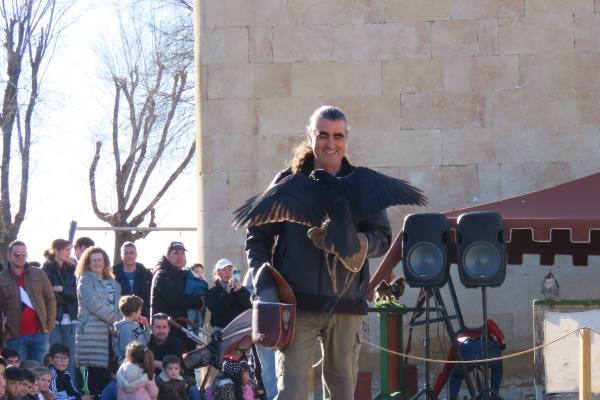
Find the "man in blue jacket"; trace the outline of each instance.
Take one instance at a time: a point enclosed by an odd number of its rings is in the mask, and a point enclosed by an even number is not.
[[[369,280],[369,268],[367,258],[358,272],[351,272],[334,254],[325,252],[307,236],[309,227],[291,222],[280,222],[255,226],[248,229],[246,247],[249,266],[255,272],[263,263],[270,262],[289,283],[297,300],[297,314],[294,339],[290,346],[276,354],[278,371],[278,399],[308,399],[308,372],[312,363],[312,352],[316,342],[321,342],[323,369],[323,392],[326,399],[353,399],[357,376],[363,316],[367,313],[366,293]],[[346,116],[338,107],[324,106],[317,109],[309,119],[306,141],[296,148],[289,168],[281,172],[275,177],[273,184],[292,174],[309,174],[316,169],[323,169],[336,176],[347,176],[354,168],[345,157],[349,129]],[[353,221],[368,258],[382,256],[391,244],[391,228],[385,212],[379,212],[366,219]],[[254,283],[260,298],[259,287]]]

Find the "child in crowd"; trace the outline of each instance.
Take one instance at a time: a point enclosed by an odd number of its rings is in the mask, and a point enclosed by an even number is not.
[[[31,370],[23,368],[21,368],[23,375],[23,380],[21,396],[21,400],[37,400],[38,388],[36,384],[36,380],[35,376]]]
[[[6,381],[6,387],[5,400],[21,400],[23,389],[23,373],[18,367],[10,365],[12,366],[7,367],[4,374]]]
[[[5,370],[8,366],[7,362],[6,361],[1,355],[0,357],[0,375],[4,375]]]
[[[5,377],[3,372],[1,375],[0,373],[0,399],[5,399],[6,389],[6,382]]]
[[[124,317],[121,321],[116,322],[114,325],[117,336],[115,350],[115,354],[120,365],[125,360],[127,345],[135,341],[142,345],[146,345],[150,338],[150,332],[148,320],[142,316],[143,301],[140,297],[133,295],[129,295],[120,297],[119,304],[119,308]]]
[[[4,348],[1,353],[2,357],[10,367],[11,365],[19,367],[20,365],[20,357],[19,353],[15,350],[8,348]]]
[[[189,400],[187,392],[187,384],[183,379],[181,375],[181,362],[178,356],[172,355],[167,355],[162,359],[163,368],[160,374],[156,379],[156,381],[159,391],[158,400]]]
[[[156,400],[158,396],[158,389],[154,379],[154,357],[152,351],[144,345],[137,342],[133,342],[126,346],[126,359],[117,372],[116,377],[117,391],[118,389],[117,398],[120,400]]]
[[[50,386],[52,378],[50,369],[43,367],[38,367],[32,370],[35,376],[38,389],[38,395],[36,400],[55,400],[56,396],[50,391]]]
[[[67,370],[69,363],[70,354],[67,346],[61,343],[55,343],[50,346],[48,353],[48,367],[51,373],[50,391],[59,399],[64,400],[81,400],[82,396],[75,388],[71,375]]]
[[[255,400],[253,385],[250,373],[250,367],[245,361],[229,361],[227,360],[223,362],[222,372],[215,380],[213,384],[205,391],[204,395],[206,400]]]
[[[204,277],[204,265],[197,263],[192,265],[189,269],[186,269],[186,278],[184,290],[184,294],[196,296],[206,296],[208,289],[208,283]],[[201,327],[203,323],[203,315],[201,310],[195,309],[187,309],[187,318],[195,323],[199,327]],[[198,334],[200,329],[195,329],[192,325],[187,328]]]

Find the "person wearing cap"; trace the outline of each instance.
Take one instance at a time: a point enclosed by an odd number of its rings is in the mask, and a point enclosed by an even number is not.
[[[211,325],[216,329],[222,329],[228,324],[237,316],[244,311],[251,308],[250,293],[248,289],[244,287],[239,279],[234,279],[233,274],[234,267],[232,262],[228,259],[224,258],[217,261],[214,268],[213,275],[215,286],[209,289],[206,299],[207,307],[211,313]]]
[[[166,255],[161,257],[153,272],[151,291],[151,314],[163,313],[174,319],[185,318],[187,314],[187,309],[196,309],[201,310],[204,306],[204,298],[200,296],[188,295],[184,294],[186,274],[183,269],[186,264],[186,249],[183,243],[178,241],[174,241],[169,244]],[[182,340],[183,343],[187,343],[186,337],[179,329],[172,329],[169,334]]]

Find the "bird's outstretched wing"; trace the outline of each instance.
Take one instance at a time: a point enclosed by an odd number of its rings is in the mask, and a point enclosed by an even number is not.
[[[251,197],[241,207],[234,211],[234,218],[231,224],[236,228],[246,225],[248,227],[276,222],[288,221],[310,226],[320,226],[325,219],[327,215],[322,203],[319,199],[322,197],[322,185],[302,174],[294,174],[286,177],[261,194]]]
[[[364,167],[357,167],[353,172],[345,177],[341,178],[345,195],[349,202],[353,213],[359,218],[367,218],[375,213],[394,205],[418,205],[423,206],[427,205],[427,199],[423,194],[421,190],[412,186],[406,181],[394,178]]]

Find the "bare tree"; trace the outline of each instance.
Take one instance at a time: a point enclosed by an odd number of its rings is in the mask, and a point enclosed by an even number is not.
[[[148,231],[135,230],[149,217],[148,226],[155,226],[155,207],[164,195],[189,164],[195,152],[195,143],[191,120],[193,111],[188,73],[190,62],[174,62],[159,31],[148,26],[140,28],[133,22],[121,23],[120,42],[115,50],[107,51],[105,55],[108,81],[112,87],[112,113],[110,119],[110,132],[105,139],[110,143],[109,155],[115,191],[112,204],[104,207],[114,209],[106,212],[99,205],[97,190],[98,176],[101,172],[100,161],[103,155],[103,139],[96,142],[94,155],[89,171],[89,183],[93,210],[98,218],[114,227],[132,227],[132,231],[115,231],[115,262],[120,261],[119,248],[126,241],[133,241],[148,236]]]
[[[6,75],[1,77],[3,94],[0,118],[0,128],[2,132],[2,162],[0,169],[0,258],[4,259],[8,243],[16,238],[26,215],[28,190],[30,174],[30,160],[34,113],[40,94],[42,73],[49,62],[59,34],[64,27],[61,23],[63,15],[71,6],[73,2],[62,2],[59,7],[57,0],[0,1],[0,11],[2,27],[1,39],[3,43],[4,58],[0,60]],[[13,196],[18,198],[16,207],[11,201]]]

